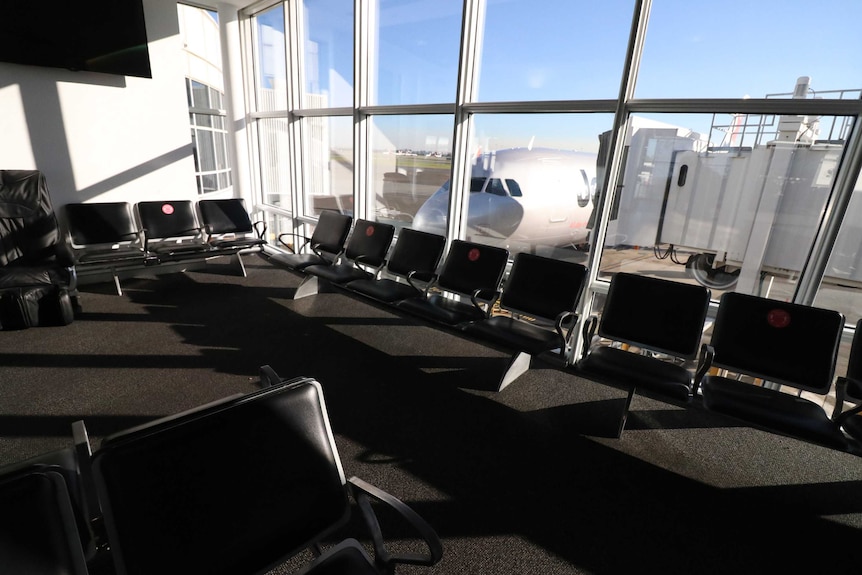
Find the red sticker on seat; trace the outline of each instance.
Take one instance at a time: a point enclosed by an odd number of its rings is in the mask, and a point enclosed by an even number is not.
[[[166,215],[170,215],[174,213],[174,208],[171,204],[167,203],[162,205],[161,211]]]
[[[368,226],[365,231],[366,236],[372,236],[374,233],[374,227],[372,226]]]
[[[770,326],[776,328],[786,328],[791,322],[791,316],[788,311],[781,309],[773,309],[768,312],[767,317],[767,321]]]
[[[469,260],[474,262],[478,260],[480,256],[480,250],[477,248],[472,248],[468,253],[468,258]]]

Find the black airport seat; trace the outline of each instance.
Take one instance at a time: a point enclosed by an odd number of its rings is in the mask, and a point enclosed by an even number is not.
[[[856,324],[845,374],[836,379],[836,402],[833,412],[833,418],[842,430],[857,443],[862,444],[862,318]],[[856,404],[852,409],[844,410],[845,401]]]
[[[822,403],[803,398],[800,392],[805,391],[825,397],[831,390],[844,319],[838,311],[784,302],[745,294],[730,292],[722,295],[709,344],[705,344],[700,372],[705,374],[700,383],[704,406],[709,410],[735,417],[755,427],[844,451],[850,447],[839,426],[822,407]],[[727,370],[727,374],[706,374],[707,367]],[[789,389],[792,393],[781,391],[778,386]],[[732,375],[748,377],[748,382]]]
[[[555,350],[557,360],[565,365],[571,342],[571,336],[578,319],[575,310],[587,276],[587,268],[581,264],[558,260],[522,252],[516,255],[509,275],[505,282],[499,302],[500,313],[465,325],[463,330],[470,335],[515,351],[498,387],[499,392],[529,368],[532,357]]]
[[[295,293],[294,300],[318,293],[320,278],[334,284],[345,284],[355,280],[376,277],[385,263],[395,230],[394,226],[390,224],[358,219],[345,247],[343,255],[336,261],[329,264],[317,264],[304,267],[306,277]]]
[[[71,203],[64,206],[65,217],[75,258],[75,268],[78,275],[108,273],[113,277],[118,294],[122,293],[119,278],[118,270],[141,267],[157,263],[157,257],[145,250],[145,235],[133,215],[131,205],[127,202],[93,202],[91,203]]]
[[[399,563],[432,565],[441,559],[442,546],[434,530],[400,500],[356,478],[346,480],[331,429],[320,384],[308,377],[284,381],[266,366],[262,370],[265,387],[257,392],[231,397],[105,438],[93,456],[91,467],[117,572],[132,575],[184,575],[195,572],[210,575],[249,575],[263,573],[308,548],[317,556],[301,573],[389,575]],[[407,535],[427,542],[427,553],[389,553],[371,504],[372,500],[391,506],[413,530]],[[349,538],[337,543],[351,515],[350,495],[356,500],[375,551],[373,559],[356,538]]]
[[[343,250],[345,242],[349,234],[353,219],[351,216],[330,210],[326,210],[320,213],[311,238],[290,232],[281,233],[278,237],[279,243],[290,251],[289,254],[280,255],[277,259],[280,263],[295,271],[301,271],[311,265],[329,264],[336,260]]]
[[[629,389],[617,434],[622,435],[633,396],[638,388],[650,391],[670,400],[687,403],[693,396],[697,374],[687,365],[697,358],[711,295],[710,290],[700,285],[693,285],[619,271],[611,280],[600,318],[593,315],[583,323],[583,353],[576,369],[584,374]]]
[[[445,236],[421,231],[410,228],[401,228],[385,267],[378,276],[350,281],[345,288],[383,303],[391,303],[419,295],[425,286],[418,285],[419,277],[428,281],[432,278],[441,259],[445,246]]]
[[[136,204],[145,239],[145,250],[154,254],[158,257],[159,262],[175,261],[192,257],[202,257],[213,250],[205,240],[204,230],[198,223],[193,202],[189,200],[165,200],[163,201],[143,201]]]
[[[72,449],[48,453],[28,461],[10,465],[0,469],[0,571],[5,575],[84,575],[88,573],[85,546],[88,542],[86,526],[76,500],[75,458]]]
[[[430,321],[456,327],[465,322],[484,319],[489,316],[492,307],[500,295],[499,286],[506,268],[509,252],[505,249],[462,240],[453,241],[440,271],[429,283],[419,295],[394,303],[399,309]]]
[[[241,275],[245,278],[246,272],[242,257],[242,252],[253,251],[259,251],[268,243],[265,238],[266,226],[264,222],[260,221],[252,223],[248,212],[242,199],[237,198],[201,200],[198,203],[203,228],[206,234],[206,242],[212,250],[218,250],[219,255],[234,255],[238,263]]]

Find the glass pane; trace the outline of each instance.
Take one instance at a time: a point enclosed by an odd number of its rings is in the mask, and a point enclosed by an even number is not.
[[[605,99],[618,97],[633,9],[634,0],[607,0],[603,2],[580,0],[488,0],[482,44],[477,101],[518,101],[541,100]]]
[[[815,300],[815,305],[839,311],[844,314],[848,325],[855,325],[862,317],[862,175],[856,183],[853,195],[830,257],[824,278]]]
[[[653,0],[652,7],[636,90],[637,98],[759,98],[778,93],[791,98],[798,77],[808,76],[817,96],[836,97],[821,92],[862,87],[862,61],[855,50],[848,49],[848,39],[858,36],[858,24],[862,18],[862,3],[843,0],[825,0],[817,3],[814,12],[812,3],[781,0],[729,0],[721,2],[692,2],[688,0]]]
[[[214,135],[211,131],[203,130],[198,130],[196,139],[198,147],[198,152],[202,172],[211,171],[216,168]]]
[[[711,288],[715,299],[726,290],[785,300],[792,300],[796,281],[812,243],[833,183],[833,173],[843,151],[843,144],[812,139],[817,119],[792,117],[703,115],[656,115],[631,118],[630,138],[621,191],[614,199],[600,274],[605,277],[617,271],[629,271],[698,282]],[[819,117],[821,125],[842,119]],[[781,131],[760,124],[771,124]]]
[[[376,60],[371,67],[376,76],[371,85],[376,89],[370,103],[380,105],[446,103],[455,101],[463,4],[463,0],[422,0],[411,2],[401,2],[389,0],[378,0],[379,18],[379,28],[376,35],[378,43],[377,49],[371,49],[371,58]]]
[[[263,202],[289,210],[291,206],[290,197],[291,189],[289,164],[290,166],[288,128],[288,121],[282,118],[257,119],[258,156],[259,162],[261,194]]]
[[[209,108],[208,87],[202,83],[192,80],[191,82],[193,107],[204,108]]]
[[[344,213],[353,213],[353,116],[344,117],[319,117],[302,119],[301,126],[303,146],[302,151],[303,193],[304,212],[307,215],[316,215],[329,208]]]
[[[257,46],[255,65],[255,75],[257,86],[257,111],[271,111],[287,109],[286,79],[285,35],[284,28],[284,11],[282,3],[256,15],[254,19],[256,30]]]
[[[445,235],[445,218],[440,226],[437,216],[440,208],[444,219],[448,205],[448,182],[451,172],[453,117],[449,115],[400,115],[396,116],[377,116],[372,119],[370,186],[369,200],[372,212],[378,220],[399,224],[414,222],[418,225],[421,218],[427,230]]]
[[[612,116],[608,114],[508,114],[504,115],[478,115],[474,118],[475,136],[471,142],[472,172],[467,214],[467,239],[508,248],[512,254],[525,251],[556,258],[586,262],[596,186],[599,134],[612,126]],[[448,188],[436,193],[417,215],[414,226],[421,229],[445,229]]]
[[[304,68],[303,108],[350,107],[353,103],[353,51],[354,45],[353,0],[304,0],[305,19]]]

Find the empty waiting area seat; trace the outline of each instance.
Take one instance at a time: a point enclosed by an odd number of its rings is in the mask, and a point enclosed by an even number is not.
[[[707,409],[737,418],[753,426],[841,450],[848,450],[853,447],[823,407],[822,401],[832,388],[838,351],[844,324],[844,317],[837,311],[774,300],[751,295],[730,292],[722,295],[709,344],[704,346],[705,351],[699,371],[704,374],[700,384],[704,405]],[[802,396],[803,391],[821,396],[821,401],[813,401]],[[720,368],[728,373],[706,373],[707,368]]]
[[[82,515],[76,502],[75,461],[72,449],[49,453],[25,462],[13,464],[0,469],[0,571],[5,575],[84,575],[88,573],[85,545],[88,541],[86,530],[81,521]]]
[[[575,309],[583,289],[587,274],[587,268],[581,264],[559,260],[521,252],[516,255],[509,275],[505,282],[499,302],[500,312],[495,315],[466,324],[463,331],[468,334],[515,352],[499,384],[498,391],[502,390],[529,368],[532,357],[554,350],[560,363],[565,364],[570,347],[572,333],[578,319]]]
[[[342,256],[336,261],[329,264],[316,264],[305,267],[304,271],[307,275],[303,282],[297,289],[294,300],[318,293],[319,282],[321,278],[334,284],[345,284],[355,280],[376,277],[385,262],[396,229],[391,224],[359,219],[354,226],[353,232],[347,242]]]
[[[198,223],[193,202],[189,200],[163,200],[161,201],[144,201],[136,204],[145,239],[145,250],[156,255],[160,262],[177,260],[190,257],[201,257],[212,249],[204,240],[204,231]]]
[[[395,303],[399,309],[430,321],[454,327],[465,322],[483,319],[489,316],[492,307],[500,295],[500,283],[506,268],[509,252],[505,249],[462,240],[454,240],[450,247],[440,271],[424,289],[422,293]]]
[[[320,214],[311,237],[289,232],[282,233],[278,237],[278,243],[288,249],[291,253],[279,256],[278,261],[292,270],[301,272],[304,268],[313,265],[333,263],[341,253],[350,231],[353,220],[352,216],[329,210],[325,210]]]
[[[378,276],[352,280],[344,285],[347,289],[383,303],[391,303],[419,295],[423,291],[425,283],[432,279],[443,255],[446,241],[444,236],[408,228],[401,228],[394,246],[383,269]]]
[[[301,573],[390,575],[398,563],[433,565],[441,559],[443,549],[435,531],[403,502],[357,478],[346,479],[332,432],[320,384],[309,378],[283,380],[265,365],[262,380],[269,384],[258,392],[232,397],[105,438],[92,457],[92,470],[117,571],[131,575],[205,573],[209,575],[250,575],[264,572],[301,551],[311,549],[316,556]],[[406,533],[424,542],[427,552],[389,553],[371,501],[387,504],[410,528]],[[375,551],[372,558],[356,538],[334,539],[351,517],[350,496],[357,501]]]
[[[862,443],[862,401],[862,318],[856,323],[847,366],[846,372],[836,379],[836,402],[833,412],[833,418],[842,430],[855,441]],[[852,408],[844,411],[844,406],[847,401],[856,405]]]
[[[586,320],[583,327],[583,354],[577,365],[577,370],[588,376],[628,389],[628,393],[617,433],[622,434],[633,397],[637,389],[647,390],[674,401],[689,402],[695,390],[696,375],[690,365],[698,356],[710,299],[710,290],[700,285],[687,284],[636,274],[619,272],[612,277],[600,318],[594,315]]]

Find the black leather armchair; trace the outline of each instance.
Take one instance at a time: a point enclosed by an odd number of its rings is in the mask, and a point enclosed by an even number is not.
[[[59,223],[53,208],[45,177],[41,172],[33,170],[0,170],[0,323],[4,329],[28,327],[32,325],[65,325],[73,320],[72,298],[76,285],[71,252],[61,238]]]

